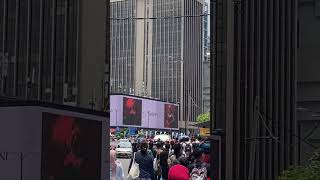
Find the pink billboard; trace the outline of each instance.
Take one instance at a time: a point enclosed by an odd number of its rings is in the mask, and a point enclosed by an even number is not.
[[[159,129],[168,129],[177,130],[179,122],[179,106],[175,104],[149,99],[132,96],[118,95],[110,95],[110,126],[132,126],[144,128]]]

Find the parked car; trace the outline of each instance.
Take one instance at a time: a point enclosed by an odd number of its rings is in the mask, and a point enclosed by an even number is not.
[[[116,149],[116,155],[117,159],[118,157],[122,157],[131,158],[133,153],[132,144],[129,142],[125,142],[121,141],[123,142],[119,142]]]

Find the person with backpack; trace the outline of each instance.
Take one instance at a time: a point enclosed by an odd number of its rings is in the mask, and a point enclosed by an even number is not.
[[[170,152],[170,144],[168,143],[165,144],[165,148],[160,154],[160,163],[162,176],[162,180],[168,180],[168,172],[169,170],[168,159]]]
[[[210,168],[209,164],[205,163],[202,162],[202,157],[203,151],[201,148],[197,148],[193,151],[193,155],[195,159],[193,163],[188,166],[188,168],[190,172],[190,179],[195,180],[207,180],[208,176],[208,171]]]

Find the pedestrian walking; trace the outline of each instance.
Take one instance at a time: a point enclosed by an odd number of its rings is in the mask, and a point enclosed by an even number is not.
[[[210,170],[209,164],[202,162],[202,160],[203,150],[200,148],[198,148],[193,151],[193,155],[195,159],[193,163],[188,166],[189,172],[190,172],[190,176],[191,180],[207,180],[208,176],[209,178],[208,174],[209,168]]]
[[[116,151],[114,150],[110,150],[110,180],[124,180],[124,174],[121,162],[116,159]]]
[[[168,180],[168,172],[169,170],[168,159],[170,151],[170,145],[168,142],[166,145],[165,143],[165,148],[160,154],[160,163],[162,174],[162,179],[164,180]]]
[[[154,145],[153,141],[150,141],[149,144],[149,150],[151,151],[154,158],[156,157],[156,150],[154,149]]]
[[[182,151],[182,147],[181,144],[175,144],[173,148],[173,154],[169,156],[168,161],[169,168],[170,167],[174,165],[178,164],[178,158],[183,155],[181,149]]]
[[[156,154],[156,158],[154,160],[154,164],[155,176],[156,180],[160,180],[162,175],[162,170],[160,162],[160,155],[163,151],[161,147],[162,147],[162,143],[160,142],[159,141],[156,145],[157,149],[155,150]]]
[[[188,167],[189,163],[187,158],[183,156],[181,156],[178,160],[179,163],[173,166],[169,169],[168,176],[168,180],[188,180],[190,179],[190,175]]]
[[[142,179],[155,180],[155,178],[153,166],[153,157],[148,152],[148,143],[144,142],[140,144],[140,150],[136,153],[135,157],[135,161],[139,166],[139,179]],[[131,159],[130,166],[129,170],[130,169],[133,161],[133,159]]]

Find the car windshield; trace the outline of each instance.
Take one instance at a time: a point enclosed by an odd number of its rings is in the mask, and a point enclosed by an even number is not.
[[[121,148],[131,148],[132,146],[130,142],[122,142],[118,144],[118,147]]]
[[[129,142],[129,140],[127,139],[120,139],[119,142]]]

